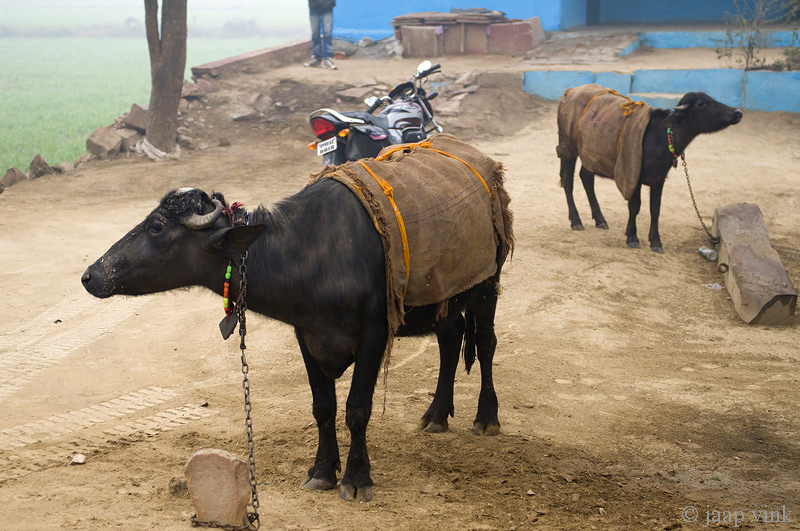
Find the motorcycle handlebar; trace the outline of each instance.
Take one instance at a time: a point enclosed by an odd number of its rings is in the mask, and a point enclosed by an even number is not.
[[[367,113],[372,114],[382,103],[382,99],[378,98],[366,111]]]
[[[437,64],[435,65],[434,65],[430,68],[418,74],[417,74],[416,78],[419,79],[423,78],[438,72],[440,71],[441,64]]]

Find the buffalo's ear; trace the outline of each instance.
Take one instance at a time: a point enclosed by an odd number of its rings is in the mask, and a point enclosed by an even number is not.
[[[228,257],[234,257],[243,254],[258,237],[263,233],[266,228],[264,224],[257,224],[255,225],[245,225],[226,228],[215,231],[207,236],[206,244],[208,249],[213,253]]]

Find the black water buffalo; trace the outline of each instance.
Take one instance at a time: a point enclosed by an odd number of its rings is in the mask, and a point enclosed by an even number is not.
[[[642,141],[641,167],[637,182],[633,180],[628,201],[629,217],[625,233],[628,246],[636,248],[640,247],[637,235],[636,219],[641,206],[641,185],[650,186],[650,209],[651,221],[649,233],[651,251],[664,253],[658,228],[662,191],[669,170],[676,165],[677,158],[698,134],[715,132],[742,121],[742,111],[728,106],[715,100],[703,92],[691,92],[684,95],[674,109],[651,109]],[[573,112],[572,123],[562,119],[562,110],[571,96],[568,90],[559,102],[559,146],[557,150],[561,159],[560,172],[560,181],[565,191],[568,205],[570,223],[573,230],[582,230],[583,226],[573,199],[573,186],[574,172],[577,156],[581,157],[582,165],[579,174],[591,207],[592,216],[598,228],[608,229],[608,225],[600,209],[594,190],[594,177],[596,173],[603,177],[618,178],[614,175],[601,175],[595,168],[587,168],[587,160],[577,147],[574,136],[576,115],[582,117],[590,105],[578,107],[584,111],[579,115]],[[615,135],[612,142],[618,151],[614,156],[619,155],[619,144]],[[592,139],[583,138],[584,144],[592,144]]]
[[[313,395],[313,414],[319,429],[317,456],[302,485],[311,490],[334,489],[341,466],[335,427],[337,405],[334,382],[351,364],[355,364],[346,409],[346,422],[350,430],[351,444],[339,495],[345,499],[371,500],[373,483],[366,443],[366,428],[372,412],[373,393],[388,339],[385,257],[381,239],[369,214],[351,191],[333,179],[321,179],[268,210],[261,206],[250,214],[251,225],[231,226],[227,217],[219,212],[224,199],[218,192],[210,196],[198,189],[181,189],[168,193],[150,214],[86,270],[81,282],[92,295],[103,298],[117,294],[138,295],[198,285],[222,295],[226,267],[231,259],[234,264],[230,290],[231,301],[238,296],[239,276],[236,264],[247,249],[247,308],[294,326]],[[447,429],[447,416],[453,414],[453,384],[461,346],[465,342],[465,363],[469,366],[477,355],[481,369],[481,385],[474,431],[479,434],[499,433],[498,406],[492,378],[492,362],[496,345],[494,321],[501,261],[494,275],[448,301],[446,315],[437,314],[437,305],[409,308],[397,335],[437,334],[440,352],[440,373],[434,399],[422,418],[422,427],[434,432]]]

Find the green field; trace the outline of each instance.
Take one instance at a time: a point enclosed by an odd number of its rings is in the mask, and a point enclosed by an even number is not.
[[[114,118],[128,111],[132,103],[145,104],[149,103],[150,83],[149,60],[146,38],[48,38],[0,37],[0,179],[9,167],[16,166],[26,173],[33,158],[38,153],[51,165],[74,160],[86,153],[85,139],[98,127],[113,124]],[[190,67],[242,53],[280,44],[281,39],[230,39],[190,37],[187,44],[187,80],[191,77]]]

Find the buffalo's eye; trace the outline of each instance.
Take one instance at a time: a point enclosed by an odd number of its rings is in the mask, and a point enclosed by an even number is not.
[[[161,221],[155,220],[150,225],[149,230],[151,234],[156,235],[161,233],[164,227],[163,223]]]
[[[700,108],[704,108],[707,104],[704,100],[698,100],[697,102],[697,106]]]

